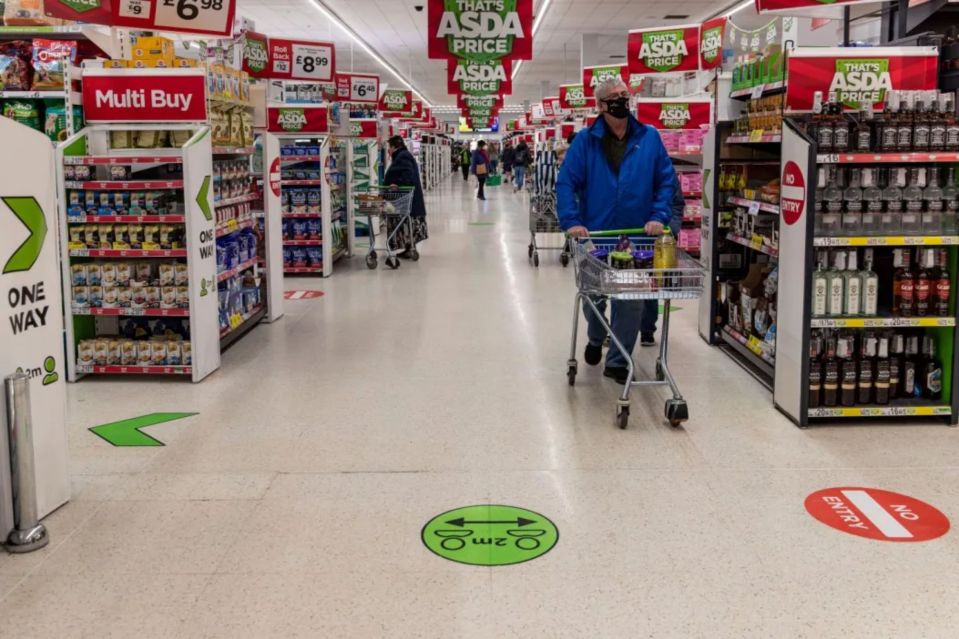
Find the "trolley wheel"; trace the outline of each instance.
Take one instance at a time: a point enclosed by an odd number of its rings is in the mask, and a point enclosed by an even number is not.
[[[568,364],[567,376],[569,382],[569,386],[575,386],[575,380],[577,375],[578,369],[578,364],[576,360],[571,360]]]
[[[414,248],[409,251],[408,250],[408,255],[411,260],[415,262],[419,260],[420,259],[420,255],[417,249]]]
[[[563,253],[560,258],[561,263],[564,268],[568,267],[570,260],[569,255]]]
[[[619,406],[617,410],[617,424],[620,429],[624,430],[627,428],[629,420],[630,410],[628,406]]]
[[[665,374],[661,362],[661,360],[657,359],[655,370],[656,381],[665,381]]]
[[[534,248],[533,244],[529,244],[528,249],[528,256],[531,260],[532,259],[534,254]]]
[[[534,266],[538,268],[540,264],[540,261],[538,252],[535,252],[533,256],[533,260]]]
[[[672,427],[676,428],[689,419],[689,415],[687,401],[680,399],[669,399],[665,405],[665,415]]]
[[[398,258],[394,256],[388,256],[385,261],[386,264],[390,269],[395,270],[399,268],[400,262]]]
[[[373,270],[377,268],[378,264],[378,259],[376,253],[369,253],[366,258],[366,265],[368,269]]]

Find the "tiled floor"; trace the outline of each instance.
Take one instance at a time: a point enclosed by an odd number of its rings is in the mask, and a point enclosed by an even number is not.
[[[287,317],[272,326],[262,326],[226,354],[222,370],[202,384],[89,381],[70,387],[70,434],[74,499],[48,519],[51,547],[27,557],[0,555],[0,637],[312,637],[665,637],[954,638],[959,630],[959,537],[954,533],[925,544],[886,544],[844,535],[813,520],[802,507],[805,495],[828,486],[869,485],[912,494],[959,518],[959,431],[938,425],[797,429],[773,409],[769,395],[721,353],[706,346],[695,333],[696,304],[679,304],[672,341],[674,371],[689,400],[693,418],[683,430],[671,430],[662,419],[663,394],[654,390],[635,393],[631,430],[616,430],[612,416],[617,387],[584,364],[574,390],[565,378],[574,282],[550,253],[538,271],[528,265],[525,199],[505,188],[490,189],[490,202],[478,204],[457,177],[429,196],[432,235],[418,264],[404,263],[400,271],[367,271],[360,258],[340,266],[332,280],[290,280],[288,288],[318,287],[327,294],[322,299],[287,303]],[[433,516],[456,507],[484,503],[513,504],[545,514],[559,526],[561,540],[552,552],[530,563],[490,569],[448,562],[430,553],[419,540],[422,526]],[[87,431],[87,427],[154,411],[196,411],[199,416],[149,429],[168,446],[160,449],[116,449]]]

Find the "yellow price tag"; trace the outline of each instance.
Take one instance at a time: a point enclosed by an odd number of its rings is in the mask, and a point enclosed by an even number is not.
[[[226,223],[226,228],[231,231],[235,231],[238,227],[238,223],[235,219],[231,219]]]
[[[242,316],[238,314],[231,315],[230,322],[231,328],[234,329],[238,328],[243,322]]]
[[[761,142],[763,137],[764,131],[763,129],[754,129],[750,134],[749,138],[749,142]]]
[[[747,342],[747,348],[748,348],[757,355],[762,355],[762,343],[758,338],[754,336],[750,336]]]

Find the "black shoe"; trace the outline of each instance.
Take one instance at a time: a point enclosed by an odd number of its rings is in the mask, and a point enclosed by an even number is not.
[[[625,384],[628,378],[629,372],[627,367],[611,367],[607,366],[604,370],[604,376],[612,379],[621,384]]]
[[[642,346],[647,347],[656,346],[655,335],[653,332],[642,332],[640,342]]]
[[[587,344],[584,355],[584,359],[587,364],[591,366],[598,365],[602,359],[602,346],[594,346],[590,344]]]

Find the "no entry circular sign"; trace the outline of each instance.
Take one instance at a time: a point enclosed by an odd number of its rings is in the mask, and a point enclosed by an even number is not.
[[[821,490],[809,495],[805,501],[806,510],[819,521],[831,527],[853,535],[875,540],[897,542],[917,542],[933,540],[946,534],[950,528],[949,519],[938,509],[920,500],[897,493],[874,488],[843,487]]]
[[[806,182],[801,167],[795,162],[790,160],[784,166],[781,184],[781,213],[784,220],[788,225],[793,225],[800,219],[804,211],[806,196]]]
[[[522,563],[539,557],[550,551],[558,541],[559,535],[557,527],[545,516],[529,510],[505,505],[477,505],[459,508],[440,514],[429,521],[422,530],[422,540],[428,549],[443,558],[460,563],[483,566],[498,566]]]

